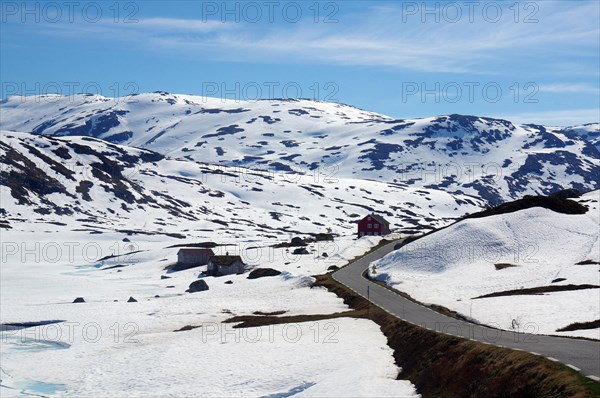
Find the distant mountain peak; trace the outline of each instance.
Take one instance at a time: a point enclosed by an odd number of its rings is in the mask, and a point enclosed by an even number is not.
[[[96,95],[54,96],[46,100],[13,96],[0,105],[3,115],[0,128],[49,136],[88,136],[123,145],[148,149],[177,159],[228,166],[304,174],[333,173],[337,177],[377,180],[460,193],[481,197],[493,204],[531,194],[547,194],[562,188],[574,188],[584,191],[599,188],[600,135],[597,123],[565,128],[528,124],[518,125],[506,120],[480,116],[454,114],[412,119],[397,119],[343,104],[300,99],[239,101],[169,93],[161,91],[118,98],[109,98]]]

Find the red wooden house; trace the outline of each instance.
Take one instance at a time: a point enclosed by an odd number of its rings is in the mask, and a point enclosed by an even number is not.
[[[386,235],[390,233],[389,223],[381,215],[371,214],[366,216],[358,222],[358,228],[357,235],[359,238],[363,236],[377,236]]]

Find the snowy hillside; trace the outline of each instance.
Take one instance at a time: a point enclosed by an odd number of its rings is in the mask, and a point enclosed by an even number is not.
[[[345,105],[304,100],[237,102],[159,92],[114,99],[90,95],[10,98],[0,104],[0,230],[3,246],[0,283],[1,396],[94,396],[100,393],[119,396],[188,395],[195,390],[211,396],[418,396],[410,381],[396,380],[399,372],[381,329],[364,319],[327,317],[349,309],[338,297],[322,288],[311,288],[313,276],[339,267],[378,244],[380,237],[356,238],[356,222],[373,211],[389,220],[393,239],[448,225],[463,215],[529,193],[546,193],[569,187],[585,191],[599,188],[598,125],[561,128],[514,124],[504,120],[454,115],[402,121]],[[590,299],[590,289],[535,295],[472,299],[487,293],[545,285],[598,284],[598,265],[577,262],[598,259],[598,194],[598,190],[580,199],[595,208],[583,216],[569,216],[538,209],[460,222],[381,259],[377,275],[423,301],[441,304],[481,321],[505,328],[539,324],[539,333],[550,333],[573,322],[589,322],[600,309]],[[248,271],[258,267],[274,268],[280,275],[247,280],[248,273],[223,277],[205,276],[206,266],[173,272],[180,246],[210,246],[216,254],[241,255]],[[267,313],[283,316],[324,315],[324,320],[232,330],[226,319]],[[306,239],[306,252],[296,253],[287,244],[293,236]],[[210,289],[192,294],[185,291],[198,278],[206,282]],[[488,247],[502,251],[493,260],[479,254]],[[563,332],[597,338],[597,330]],[[317,241],[316,235],[330,232],[335,241]],[[56,321],[25,328],[14,323]],[[433,247],[424,253],[412,251],[423,243]],[[203,377],[218,368],[222,378]],[[90,325],[101,333],[90,337]],[[511,264],[496,271],[495,264]]]
[[[399,371],[384,335],[375,323],[350,317],[235,330],[226,319],[259,312],[289,315],[326,315],[350,310],[336,295],[312,286],[312,276],[343,265],[375,245],[380,237],[355,238],[355,220],[371,210],[389,214],[395,228],[414,228],[448,224],[459,213],[475,211],[483,206],[482,201],[463,195],[382,182],[284,173],[266,173],[170,158],[150,151],[112,144],[90,137],[46,137],[27,133],[1,132],[0,149],[2,263],[0,269],[1,396],[97,396],[100,390],[104,395],[123,396],[189,395],[198,391],[211,396],[373,396],[418,396],[411,382],[396,379]],[[200,243],[213,245],[215,254],[241,255],[249,270],[261,266],[282,272],[278,276],[249,280],[248,273],[223,277],[205,277],[206,265],[174,273],[168,268],[176,262],[179,248]],[[306,254],[297,254],[280,243],[289,241],[293,235],[307,239]],[[210,287],[207,291],[187,294],[188,285],[200,278]],[[314,234],[332,231],[335,241],[312,242]],[[217,369],[227,370],[220,380],[200,377]],[[347,380],[347,390],[339,386],[340,380]],[[33,327],[11,325],[32,322]],[[80,296],[84,303],[72,302]]]
[[[241,166],[254,169],[292,171],[344,178],[355,178],[404,183],[416,188],[437,188],[479,197],[493,204],[535,193],[549,193],[558,189],[571,187],[586,191],[599,188],[598,123],[570,129],[528,125],[515,125],[509,121],[479,117],[456,115],[400,120],[341,104],[304,100],[270,100],[246,102],[156,92],[121,98],[108,98],[92,95],[25,97],[11,97],[0,105],[2,116],[0,128],[46,135],[87,135],[115,143],[147,149],[176,158],[230,166]]]
[[[349,310],[341,299],[321,288],[311,288],[312,276],[334,265],[341,266],[376,243],[379,238],[369,237],[358,241],[351,237],[337,238],[335,242],[308,244],[309,255],[293,255],[284,248],[272,247],[279,239],[235,239],[218,232],[196,232],[187,241],[170,236],[110,231],[110,222],[102,232],[93,222],[91,227],[74,229],[41,220],[25,220],[9,231],[2,230],[3,250],[0,284],[1,313],[0,324],[48,321],[58,322],[21,329],[0,329],[2,368],[0,394],[4,397],[31,395],[52,396],[97,396],[99,391],[108,396],[181,396],[201,392],[209,396],[285,396],[293,392],[301,396],[417,396],[410,382],[396,379],[399,371],[385,337],[377,325],[364,319],[344,318],[233,330],[233,324],[222,322],[236,315],[251,315],[257,311],[290,315],[330,314]],[[282,272],[279,276],[249,280],[248,274],[201,278],[209,285],[209,291],[186,293],[189,284],[197,279],[206,266],[175,272],[164,269],[176,261],[179,248],[172,245],[212,239],[222,246],[213,248],[217,254],[240,253],[251,267],[272,267]],[[215,369],[225,369],[225,376],[216,380],[200,376],[211,373]],[[345,389],[338,386],[339,380],[352,380]],[[84,298],[85,303],[72,303],[77,296]],[[326,249],[330,254],[326,259],[322,255]],[[100,256],[114,256],[101,261]],[[127,302],[132,296],[137,302]]]
[[[384,281],[420,301],[444,306],[482,323],[505,329],[518,329],[524,332],[581,336],[600,339],[600,328],[557,331],[571,324],[597,321],[600,310],[600,205],[600,191],[593,191],[576,200],[590,208],[584,215],[563,214],[536,207],[505,214],[465,220],[408,244],[378,261],[373,276]],[[521,289],[540,288],[536,292]],[[579,286],[580,290],[575,290],[572,285]],[[505,292],[517,290],[510,295]],[[478,298],[492,293],[490,297]]]
[[[483,205],[482,201],[468,196],[431,189],[418,189],[402,184],[333,177],[317,174],[300,175],[283,172],[258,172],[245,169],[211,165],[182,159],[173,159],[153,152],[111,144],[91,137],[67,137],[55,138],[23,133],[2,132],[0,145],[2,212],[4,225],[18,227],[24,218],[37,219],[42,223],[58,222],[70,228],[85,227],[91,234],[105,231],[134,230],[183,238],[199,234],[235,237],[263,237],[287,239],[293,234],[307,234],[331,231],[343,235],[355,233],[355,223],[368,212],[376,211],[389,217],[393,229],[402,228],[406,230],[428,228],[444,225],[462,214],[480,209]]]
[[[579,126],[575,126],[562,129],[566,133],[573,133],[583,138],[587,141],[593,144],[596,148],[600,150],[600,128],[598,123],[592,123]]]

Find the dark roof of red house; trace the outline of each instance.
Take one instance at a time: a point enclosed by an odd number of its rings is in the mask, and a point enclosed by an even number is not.
[[[377,221],[382,224],[386,224],[389,225],[389,221],[388,223],[382,216],[374,214],[372,214],[368,215]]]
[[[216,255],[211,258],[210,261],[215,264],[221,266],[227,266],[231,265],[237,261],[243,262],[240,256],[236,255],[235,256],[225,255]]]
[[[187,253],[185,254],[202,255],[206,255],[213,256],[214,252],[210,249],[187,248],[183,248],[178,251],[178,254],[182,252]]]

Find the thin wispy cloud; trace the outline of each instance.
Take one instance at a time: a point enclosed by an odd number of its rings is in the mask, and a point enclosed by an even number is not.
[[[200,41],[206,40],[209,36],[217,32],[234,30],[237,24],[211,20],[204,21],[195,19],[164,18],[157,17],[140,19],[131,23],[115,23],[107,19],[94,23],[85,23],[81,22],[71,23],[55,23],[34,25],[42,34],[57,35],[66,38],[80,39],[84,35],[91,40],[104,40],[124,42],[150,43],[161,38],[172,37],[186,38],[187,40]]]
[[[522,9],[516,21],[511,2],[493,2],[502,6],[503,17],[495,23],[484,19],[481,12],[484,3],[480,2],[471,21],[466,13],[454,23],[430,14],[422,21],[423,15],[403,15],[403,2],[342,3],[333,23],[316,23],[309,8],[298,23],[288,23],[280,17],[253,23],[235,15],[222,22],[221,14],[208,17],[192,7],[185,13],[150,6],[131,23],[115,23],[111,12],[98,22],[21,23],[17,20],[3,26],[0,49],[8,54],[7,60],[32,57],[30,47],[49,57],[60,52],[62,65],[48,72],[48,80],[77,78],[83,81],[105,80],[108,88],[120,77],[113,77],[111,68],[92,67],[88,69],[76,68],[79,56],[95,57],[94,47],[113,52],[114,58],[133,67],[122,69],[128,73],[127,80],[137,80],[142,90],[164,89],[204,94],[203,81],[216,81],[225,84],[279,80],[303,84],[303,94],[311,93],[317,81],[322,98],[326,83],[335,82],[337,99],[394,116],[408,117],[414,114],[475,113],[489,114],[497,111],[527,121],[528,116],[541,123],[558,124],[584,122],[597,119],[589,109],[599,104],[600,96],[598,92],[600,33],[598,18],[600,2],[583,0],[576,2],[538,1],[533,23],[525,23],[530,13]],[[25,80],[22,66],[13,61],[11,79],[17,82]],[[490,83],[501,92],[497,103],[486,97],[495,94],[482,91]],[[419,91],[403,100],[403,83],[412,83]],[[448,85],[459,86],[462,92],[456,103],[448,99],[455,94],[446,92]],[[552,110],[566,107],[588,110],[558,114]],[[159,73],[174,66],[181,72],[177,76]],[[414,2],[417,6],[435,8],[438,2]],[[465,83],[478,84],[471,94]],[[28,79],[41,79],[37,73]],[[237,74],[241,67],[248,73]]]
[[[297,62],[342,65],[379,66],[426,72],[491,74],[502,73],[502,62],[489,62],[503,58],[516,64],[525,64],[533,62],[544,54],[553,56],[584,53],[598,43],[600,32],[597,21],[598,5],[590,2],[567,5],[549,2],[541,3],[537,23],[516,22],[510,15],[495,23],[478,19],[471,23],[466,17],[454,24],[443,20],[439,23],[423,22],[416,16],[401,22],[403,9],[398,6],[379,6],[357,13],[340,16],[340,23],[316,24],[306,20],[300,23],[263,26],[250,23],[228,23],[212,20],[165,18],[145,18],[134,24],[72,24],[52,28],[91,33],[102,31],[104,39],[111,36],[116,40],[141,41],[145,46],[174,51],[187,50],[190,57],[196,52],[203,57],[210,56],[220,60],[236,60],[243,56],[245,60],[257,62]],[[209,55],[202,50],[210,50]]]
[[[600,87],[589,84],[573,83],[557,83],[555,84],[542,84],[539,88],[540,92],[555,93],[570,93],[585,94],[600,95]]]

